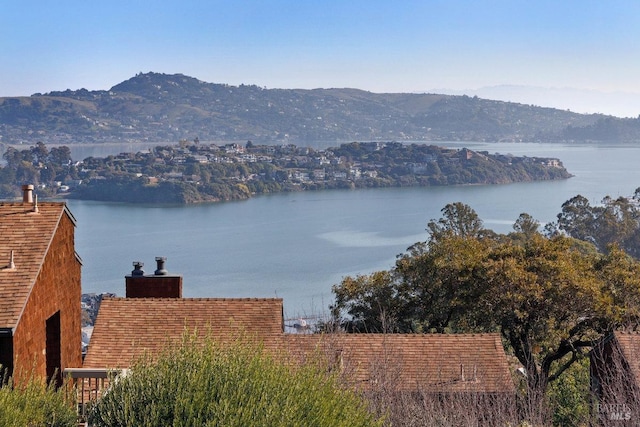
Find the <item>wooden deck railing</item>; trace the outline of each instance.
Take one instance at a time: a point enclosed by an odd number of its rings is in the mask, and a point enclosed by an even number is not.
[[[99,369],[87,368],[66,368],[63,375],[70,380],[69,384],[76,396],[78,416],[80,421],[86,421],[87,410],[90,403],[97,401],[107,390],[110,382],[120,375],[126,374],[126,370]]]

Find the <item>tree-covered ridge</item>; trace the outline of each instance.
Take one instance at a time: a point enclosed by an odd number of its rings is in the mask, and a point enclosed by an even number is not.
[[[400,93],[394,94],[378,94],[355,89],[267,89],[252,85],[233,85],[208,83],[180,74],[147,73],[138,75],[107,90],[89,91],[85,89],[54,92],[29,96],[0,98],[0,134],[2,143],[12,144],[44,142],[48,144],[99,142],[173,141],[198,138],[203,141],[242,141],[251,140],[269,143],[369,140],[430,141],[638,141],[640,134],[640,121],[636,119],[621,119],[600,115],[584,115],[562,110],[463,96]]]
[[[77,163],[71,162],[66,147],[49,150],[42,143],[23,151],[11,149],[4,154],[7,165],[0,170],[0,177],[4,177],[2,190],[5,197],[13,195],[19,187],[16,183],[29,182],[38,185],[45,195],[53,195],[59,188],[72,189],[71,197],[96,200],[157,203],[190,203],[246,199],[258,194],[286,191],[299,191],[324,189],[507,183],[525,181],[563,179],[571,176],[557,159],[497,155],[465,149],[457,150],[419,144],[383,143],[351,143],[320,151],[292,145],[275,146],[247,144],[230,144],[220,147],[213,144],[200,144],[197,140],[193,142],[183,141],[180,146],[159,146],[147,152],[128,153],[102,158],[89,158]]]

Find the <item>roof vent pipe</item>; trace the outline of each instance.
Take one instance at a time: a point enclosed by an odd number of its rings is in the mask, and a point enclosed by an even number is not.
[[[36,193],[33,198],[33,203],[32,212],[37,213],[39,212],[38,205],[38,197]]]
[[[134,269],[131,273],[132,276],[143,276],[144,274],[144,270],[143,272],[142,268],[144,265],[142,262],[138,261],[134,261],[133,263]]]
[[[14,252],[12,249],[10,252],[10,257],[9,262],[8,264],[1,267],[0,266],[0,270],[15,270],[16,268],[14,261]]]
[[[33,195],[34,185],[24,185],[22,186],[23,194],[23,203],[33,203]]]
[[[166,270],[164,264],[165,266],[166,257],[156,257],[155,259],[157,264],[157,268],[154,273],[156,275],[167,275],[168,271]]]

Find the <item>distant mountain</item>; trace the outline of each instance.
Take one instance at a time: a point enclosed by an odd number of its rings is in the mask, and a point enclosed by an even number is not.
[[[304,143],[316,141],[391,141],[543,141],[590,140],[633,141],[640,140],[640,124],[638,119],[622,119],[601,115],[584,115],[562,110],[463,96],[400,93],[378,94],[355,89],[266,89],[251,85],[234,86],[204,82],[181,74],[146,73],[137,75],[107,90],[93,91],[82,89],[20,97],[0,98],[0,142],[8,144],[43,142],[47,144],[61,144],[99,142],[175,142],[182,140],[219,141],[253,141],[259,143]]]
[[[624,92],[619,91],[607,92],[592,90],[587,90],[565,87],[560,88],[554,87],[544,87],[520,85],[498,85],[483,87],[477,89],[457,90],[439,89],[434,91],[441,94],[477,96],[482,98],[557,108],[585,114],[605,114],[620,117],[638,117],[640,113],[640,93]]]

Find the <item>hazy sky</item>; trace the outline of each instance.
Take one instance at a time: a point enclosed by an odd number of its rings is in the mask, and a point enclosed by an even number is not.
[[[427,0],[239,0],[219,1],[161,0],[147,1],[0,0],[0,96],[13,96],[67,89],[106,89],[141,72],[181,73],[209,82],[237,85],[242,83],[277,88],[353,87],[376,92],[423,92],[437,88],[458,90],[497,85],[521,85],[640,93],[640,1],[594,0],[497,0],[493,1]]]

